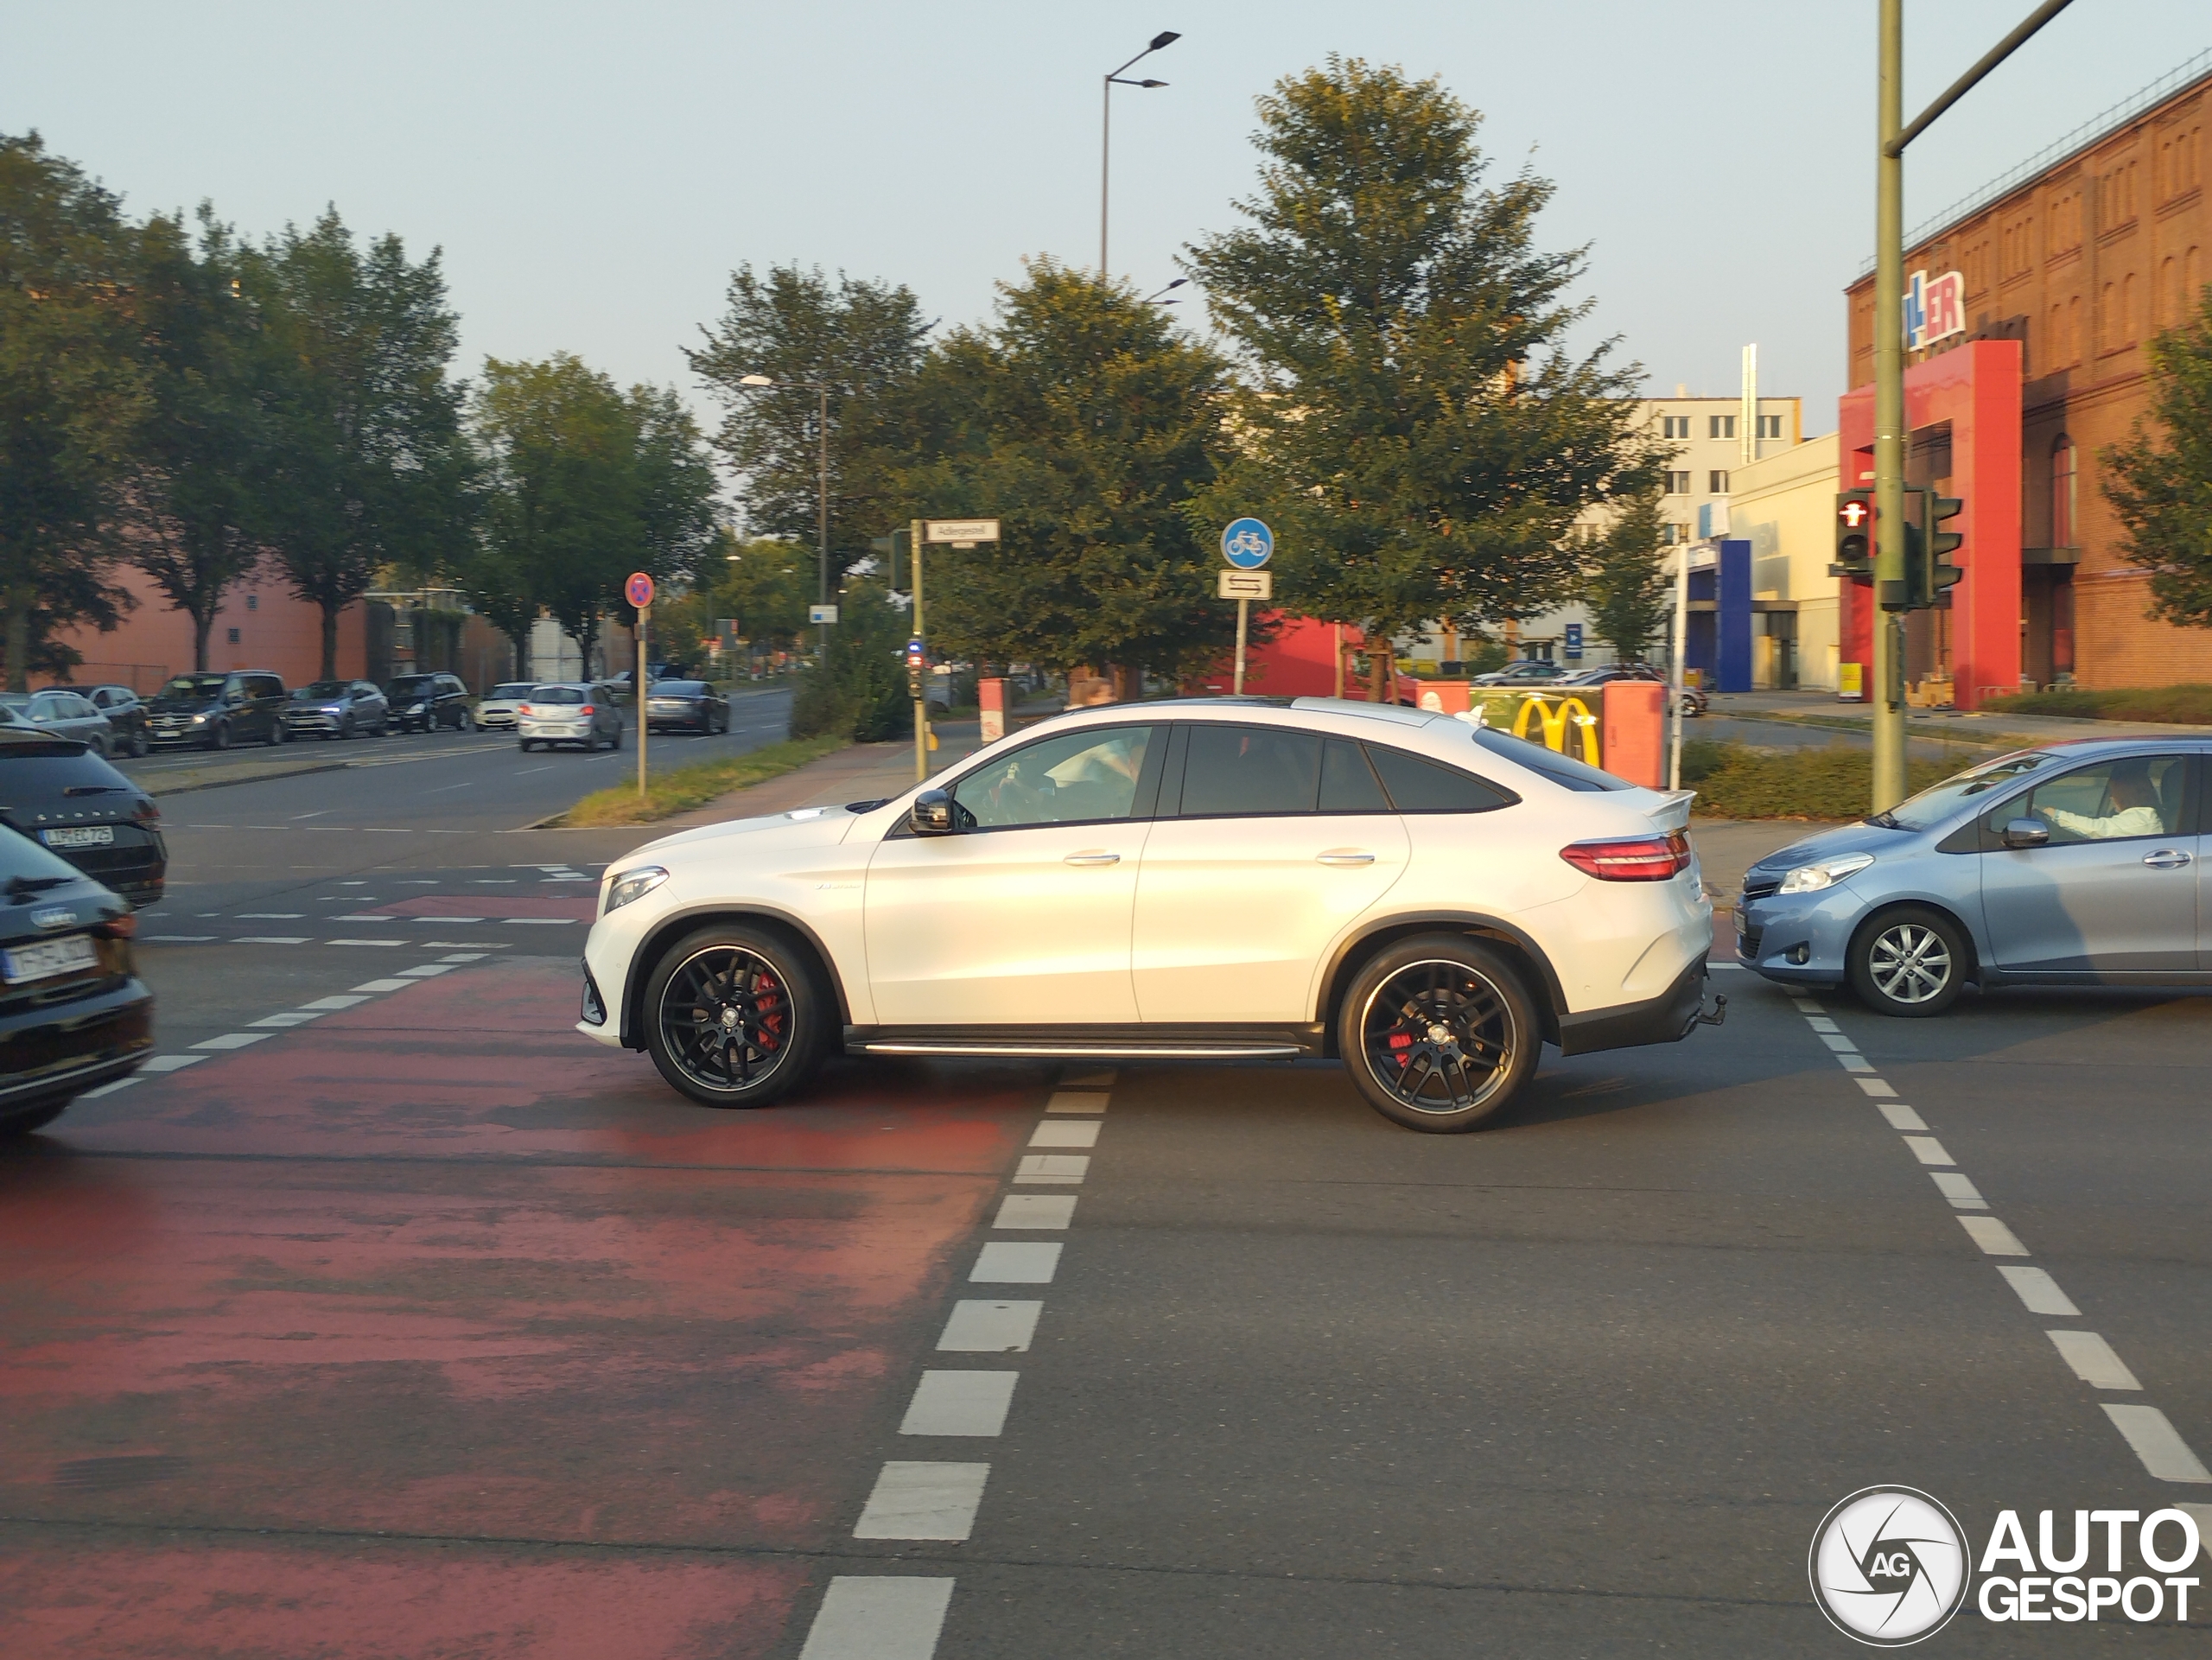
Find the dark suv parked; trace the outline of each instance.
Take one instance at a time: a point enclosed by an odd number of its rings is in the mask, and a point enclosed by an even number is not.
[[[397,677],[387,684],[384,692],[394,719],[403,731],[428,731],[444,725],[465,732],[473,728],[472,698],[465,684],[454,675],[445,673],[424,673]]]
[[[24,1134],[53,1121],[79,1093],[137,1072],[153,1046],[153,995],[136,975],[130,941],[137,923],[122,899],[16,831],[0,828],[0,1137]],[[47,740],[81,752],[75,741]]]
[[[390,729],[390,712],[384,693],[366,681],[321,680],[295,690],[284,712],[284,722],[294,738],[350,739],[360,732],[381,736]]]
[[[82,742],[12,728],[0,729],[0,820],[139,906],[161,900],[165,886],[166,847],[159,828],[160,813],[154,799]]]
[[[149,710],[149,737],[156,745],[191,745],[211,749],[224,749],[241,742],[283,743],[289,735],[282,718],[288,697],[281,677],[266,671],[188,673],[171,679],[152,700]]]

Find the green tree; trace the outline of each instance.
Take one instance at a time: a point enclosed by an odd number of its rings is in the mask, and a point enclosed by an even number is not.
[[[957,329],[932,350],[886,424],[898,432],[901,460],[882,468],[912,512],[939,517],[998,517],[1003,540],[968,551],[933,547],[925,553],[925,624],[933,643],[949,653],[999,663],[1026,660],[1065,668],[1088,664],[1174,673],[1204,667],[1233,643],[1234,609],[1215,597],[1211,540],[1183,510],[1192,493],[1211,483],[1224,448],[1225,362],[1123,286],[1043,261],[1001,290],[996,319],[988,328]]]
[[[1277,597],[1314,617],[1360,624],[1381,640],[1444,620],[1466,630],[1545,609],[1571,592],[1579,573],[1567,531],[1580,510],[1647,487],[1662,463],[1633,424],[1634,368],[1609,368],[1610,341],[1578,358],[1561,341],[1591,309],[1568,294],[1585,270],[1584,250],[1548,254],[1535,245],[1534,222],[1554,188],[1526,171],[1495,188],[1483,183],[1490,164],[1474,143],[1480,116],[1433,80],[1332,56],[1325,67],[1283,80],[1259,105],[1263,166],[1258,195],[1238,205],[1252,223],[1193,245],[1186,266],[1205,287],[1216,325],[1238,347],[1249,379],[1236,406],[1240,459],[1192,507],[1204,524],[1255,512],[1270,519],[1282,544]],[[1377,695],[1389,659],[1376,653]]]
[[[448,307],[439,252],[410,263],[398,237],[388,234],[361,248],[332,208],[305,233],[291,227],[250,259],[243,288],[259,306],[282,361],[270,403],[272,463],[283,486],[270,494],[266,524],[289,583],[301,599],[321,609],[321,676],[335,677],[338,617],[390,567],[427,573],[464,558],[470,525],[469,454],[460,428],[463,389],[448,378],[457,344],[457,317]]]
[[[876,581],[855,577],[839,591],[840,623],[830,631],[828,653],[804,671],[794,694],[789,731],[795,739],[840,731],[857,741],[883,741],[911,729],[911,705],[903,656],[908,614]]]
[[[151,411],[134,446],[130,495],[135,512],[130,558],[193,623],[194,669],[208,667],[208,638],[226,591],[257,569],[269,549],[262,533],[270,497],[283,487],[267,467],[268,422],[264,399],[270,387],[271,355],[257,307],[243,292],[244,261],[230,232],[203,207],[197,248],[180,219],[156,215],[143,229],[139,282]]]
[[[2130,440],[2102,451],[2103,489],[2124,526],[2124,549],[2129,561],[2150,572],[2153,615],[2185,626],[2212,627],[2212,284],[2200,291],[2196,315],[2183,325],[2155,336],[2148,350],[2152,433],[2139,422]]]
[[[928,329],[913,294],[905,287],[826,275],[794,265],[771,267],[764,276],[744,265],[731,277],[723,318],[686,357],[725,412],[713,444],[741,483],[747,523],[751,532],[816,546],[819,513],[822,400],[809,383],[826,385],[829,389],[829,529],[832,582],[868,553],[868,544],[901,509],[887,502],[885,479],[867,460],[883,453],[880,402],[911,376],[920,359]],[[765,376],[782,389],[747,391],[741,384],[747,376]]]
[[[137,348],[137,239],[114,198],[67,160],[50,155],[36,133],[0,137],[0,643],[9,688],[24,690],[32,671],[63,671],[80,658],[51,637],[73,624],[114,626],[125,598],[110,580],[133,450],[149,405],[145,368]]]
[[[764,537],[744,541],[724,531],[719,559],[710,556],[706,563],[720,568],[705,572],[714,618],[734,619],[738,635],[753,642],[788,648],[795,645],[807,628],[808,607],[816,585],[811,551],[790,541]]]
[[[1641,660],[1659,631],[1669,610],[1669,582],[1659,489],[1654,487],[1624,499],[1620,512],[1584,548],[1580,595],[1591,612],[1592,632],[1624,660]]]

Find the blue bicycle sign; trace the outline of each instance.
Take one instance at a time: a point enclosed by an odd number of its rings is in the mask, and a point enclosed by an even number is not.
[[[1247,517],[1232,521],[1222,533],[1221,546],[1224,558],[1236,569],[1249,570],[1262,568],[1271,557],[1274,543],[1271,531],[1262,520]]]

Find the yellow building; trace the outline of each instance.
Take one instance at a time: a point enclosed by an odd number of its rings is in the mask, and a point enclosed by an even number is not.
[[[1754,684],[1760,689],[1836,689],[1839,656],[1838,582],[1827,571],[1833,558],[1839,439],[1833,432],[1732,469],[1727,508],[1728,537],[1751,543],[1754,620]]]

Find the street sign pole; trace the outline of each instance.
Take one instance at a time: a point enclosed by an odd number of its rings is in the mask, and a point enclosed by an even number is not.
[[[1902,696],[1901,615],[1889,602],[1902,591],[1904,574],[1904,461],[1905,415],[1903,381],[1903,167],[1901,148],[1892,149],[1902,129],[1902,0],[1881,0],[1878,25],[1877,262],[1874,308],[1875,525],[1872,618],[1872,807],[1879,811],[1898,804],[1906,793],[1905,736]]]
[[[1238,601],[1234,684],[1235,695],[1242,696],[1244,690],[1249,601],[1240,597]]]
[[[624,596],[637,612],[634,643],[633,677],[637,712],[638,788],[641,799],[646,792],[648,729],[646,702],[649,646],[649,614],[656,587],[649,572],[632,572],[625,583]]]
[[[925,641],[924,616],[923,549],[925,538],[925,521],[916,519],[910,523],[910,542],[913,596],[912,635]],[[916,780],[922,781],[927,778],[927,689],[925,677],[916,685],[913,709]],[[928,670],[925,652],[922,666],[925,677]]]
[[[1239,518],[1224,529],[1220,547],[1230,569],[1219,573],[1219,597],[1236,599],[1237,611],[1233,684],[1235,695],[1242,696],[1244,690],[1249,637],[1249,607],[1252,598],[1271,599],[1271,574],[1262,569],[1273,554],[1274,544],[1272,532],[1264,523],[1254,518]]]

